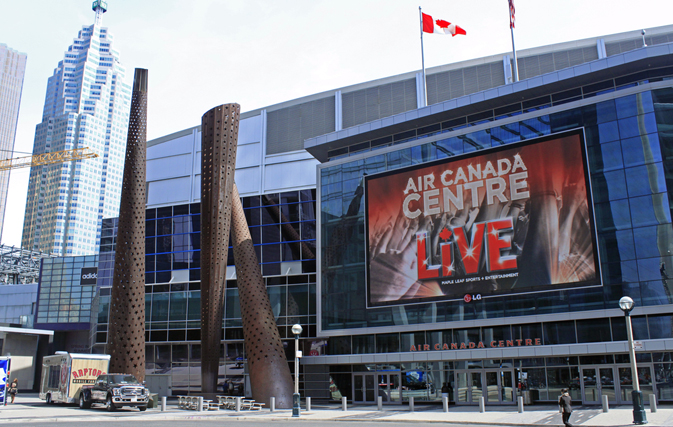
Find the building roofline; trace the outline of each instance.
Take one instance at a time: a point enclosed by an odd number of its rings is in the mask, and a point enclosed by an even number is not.
[[[410,122],[419,127],[424,126],[453,117],[472,114],[499,106],[505,105],[581,86],[611,78],[616,73],[626,75],[650,68],[659,68],[673,63],[673,42],[640,48],[534,77],[511,84],[507,84],[424,107],[408,111],[304,140],[304,146],[319,162],[326,162],[328,158],[327,153],[336,149],[389,135],[410,127]]]
[[[16,50],[10,47],[6,44],[4,43],[0,43],[0,46],[4,46],[5,48],[13,53],[26,57],[27,57],[27,53],[26,53],[19,51]]]

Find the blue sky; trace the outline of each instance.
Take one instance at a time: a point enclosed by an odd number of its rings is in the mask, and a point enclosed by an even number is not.
[[[440,1],[378,0],[249,0],[241,1],[191,0],[108,0],[108,10],[102,21],[115,36],[115,46],[127,71],[127,80],[131,83],[134,67],[149,69],[148,140],[199,124],[203,113],[214,106],[236,101],[247,111],[315,93],[420,69],[421,65],[418,7],[434,17],[458,24],[467,31],[467,36],[425,35],[426,68],[511,51],[507,0]],[[47,80],[81,27],[93,23],[92,0],[0,0],[3,21],[0,27],[0,42],[28,55],[15,148],[19,152],[31,152],[35,126],[40,122]],[[517,50],[592,37],[665,25],[673,23],[673,0],[569,0],[563,1],[515,0],[517,20],[515,34]],[[19,247],[29,170],[19,169],[12,172],[2,243]]]

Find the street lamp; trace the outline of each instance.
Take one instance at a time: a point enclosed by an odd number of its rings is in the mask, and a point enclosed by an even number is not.
[[[293,397],[293,404],[292,417],[300,417],[300,405],[299,382],[299,358],[301,357],[301,353],[299,350],[299,337],[303,330],[301,325],[297,324],[292,326],[291,330],[295,337],[295,385]]]
[[[632,374],[633,388],[632,392],[633,414],[633,424],[646,424],[647,422],[643,401],[642,392],[640,391],[633,338],[632,327],[630,313],[634,306],[634,302],[632,298],[625,296],[619,300],[619,306],[625,315],[629,352]]]

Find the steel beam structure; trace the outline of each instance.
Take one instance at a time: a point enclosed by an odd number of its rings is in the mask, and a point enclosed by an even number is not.
[[[7,245],[0,245],[0,285],[9,284],[32,283],[38,283],[41,261],[44,258],[53,258],[58,256],[55,254],[49,254]]]
[[[145,241],[146,197],[145,191],[146,179],[146,134],[148,73],[146,69],[135,69],[122,189],[110,306],[110,311],[107,350],[111,356],[109,372],[133,374],[140,382],[145,379]]]

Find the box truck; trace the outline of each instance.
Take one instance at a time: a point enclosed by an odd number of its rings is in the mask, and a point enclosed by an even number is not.
[[[63,352],[56,352],[55,356],[44,356],[43,361],[39,398],[45,400],[47,404],[58,402],[63,403],[78,403],[82,385],[94,385],[98,376],[108,373],[110,359],[110,355],[94,354],[83,354]]]

